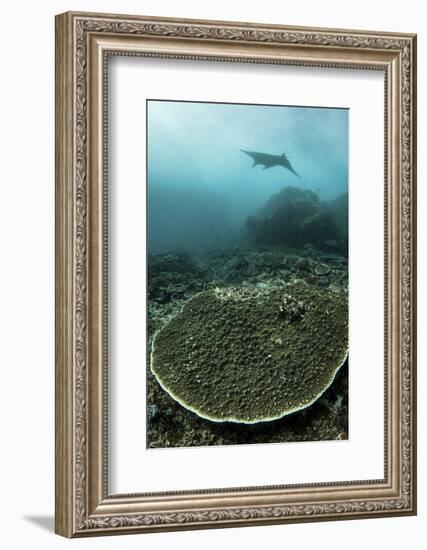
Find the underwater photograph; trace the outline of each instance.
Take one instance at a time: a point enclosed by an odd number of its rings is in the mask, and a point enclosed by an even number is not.
[[[310,441],[348,440],[348,110],[339,108],[202,102],[152,99],[147,100],[147,408],[146,412],[147,448],[163,448]]]

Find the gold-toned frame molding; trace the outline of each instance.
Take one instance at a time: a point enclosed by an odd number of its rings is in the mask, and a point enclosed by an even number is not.
[[[185,20],[86,13],[66,13],[56,17],[56,511],[56,532],[66,537],[139,532],[416,514],[415,337],[416,289],[415,271],[416,229],[415,207],[416,37],[409,34],[288,27],[229,22]],[[106,183],[106,61],[109,55],[131,55],[255,63],[292,64],[307,66],[361,68],[385,71],[385,283],[386,358],[385,365],[385,479],[351,482],[125,495],[109,495],[107,490],[106,313]]]

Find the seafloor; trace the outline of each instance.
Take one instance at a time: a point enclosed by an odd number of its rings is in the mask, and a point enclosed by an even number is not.
[[[158,255],[150,255],[148,263],[148,353],[151,348],[152,335],[178,312],[185,301],[197,293],[213,287],[242,286],[263,288],[283,286],[295,280],[302,279],[314,286],[347,290],[348,278],[347,259],[338,252],[319,251],[310,244],[298,250],[288,247],[265,247],[255,246],[233,247],[196,255],[180,250]],[[318,400],[310,407],[277,420],[248,425],[239,423],[209,421],[201,418],[178,403],[163,390],[149,369],[147,369],[147,448],[158,448],[299,441],[348,439],[348,366],[347,361],[338,372],[332,384]]]

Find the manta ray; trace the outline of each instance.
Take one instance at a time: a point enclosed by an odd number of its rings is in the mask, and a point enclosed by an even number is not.
[[[276,155],[265,153],[248,151],[241,149],[240,150],[249,156],[253,159],[253,167],[260,165],[264,165],[264,170],[276,166],[281,166],[287,169],[291,172],[298,177],[300,177],[294,170],[285,153],[281,155]]]

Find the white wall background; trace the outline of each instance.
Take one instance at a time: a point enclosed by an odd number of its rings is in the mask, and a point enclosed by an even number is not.
[[[425,150],[426,113],[422,100],[426,87],[423,11],[421,2],[413,0],[400,4],[379,0],[375,2],[365,0],[349,3],[336,0],[303,0],[295,3],[266,0],[259,2],[219,0],[207,3],[194,0],[146,0],[142,2],[102,0],[48,1],[41,3],[16,0],[2,5],[2,27],[0,35],[2,56],[0,116],[1,183],[0,218],[0,317],[1,349],[0,415],[1,423],[0,488],[1,545],[5,548],[64,548],[67,544],[79,548],[149,548],[153,550],[167,548],[232,548],[237,545],[250,549],[267,547],[307,548],[311,545],[329,550],[371,548],[379,545],[386,550],[422,547],[423,532],[427,531],[425,457],[427,407],[422,397],[426,389],[424,366],[426,351],[425,338],[427,301],[422,282],[425,275],[425,230],[426,192],[422,189],[425,172],[422,157],[419,162],[419,377],[419,513],[418,517],[173,533],[67,541],[53,534],[54,486],[54,316],[53,312],[54,296],[54,15],[70,9],[77,10],[249,21],[270,23],[415,32],[419,33],[419,152]]]

